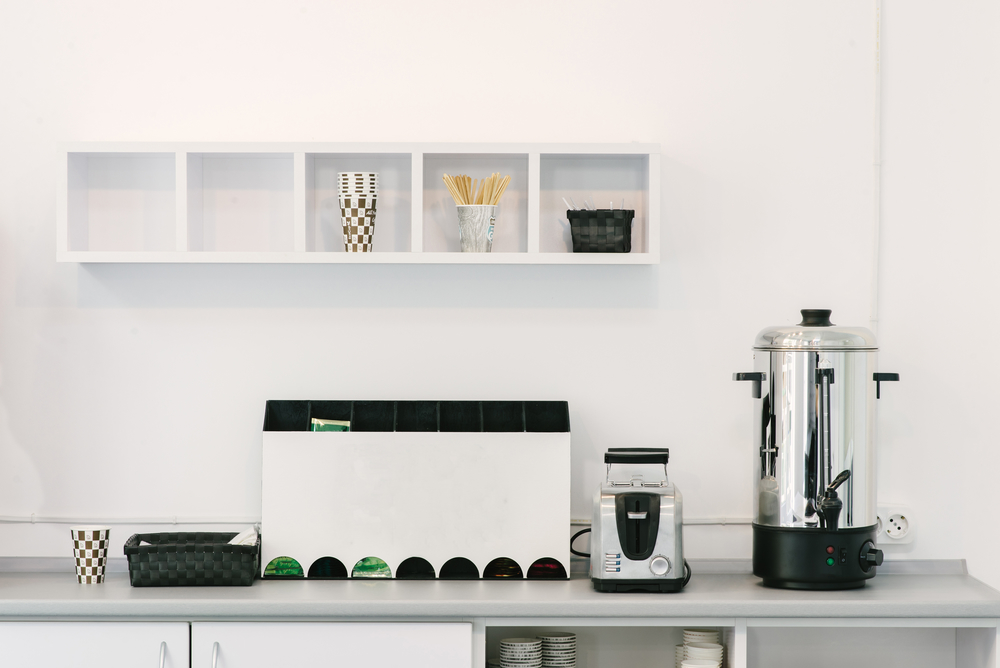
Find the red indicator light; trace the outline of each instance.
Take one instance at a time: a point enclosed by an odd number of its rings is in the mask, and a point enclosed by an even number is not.
[[[836,549],[832,546],[827,546],[826,551],[829,554],[833,554],[835,550]]]

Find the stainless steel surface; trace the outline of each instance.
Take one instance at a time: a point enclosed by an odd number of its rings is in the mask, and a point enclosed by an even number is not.
[[[650,562],[650,571],[655,575],[660,576],[664,575],[671,570],[671,563],[669,559],[661,555],[656,555]]]
[[[665,464],[635,464],[615,463],[606,465],[607,479],[607,484],[616,487],[624,487],[628,488],[637,486],[648,487],[657,487],[664,486],[669,482]]]
[[[871,375],[877,370],[877,353],[873,351],[754,351],[754,369],[768,374],[760,398],[754,400],[753,446],[755,450],[753,516],[759,524],[792,527],[819,527],[817,505],[827,484],[842,471],[850,471],[850,477],[838,490],[844,505],[839,524],[841,528],[870,526],[875,524],[877,511],[875,466],[876,414],[875,385]],[[822,374],[817,386],[816,369],[833,369],[832,384]]]
[[[667,479],[666,464],[608,464],[607,479],[595,496],[591,540],[591,577],[603,579],[638,580],[675,579],[683,577],[682,497],[678,489]],[[623,494],[641,494],[659,497],[659,511],[657,532],[651,552],[646,559],[629,559],[621,544],[618,528],[616,497]],[[647,520],[649,512],[625,512],[628,520]]]
[[[854,351],[877,350],[875,335],[868,329],[861,327],[816,327],[793,325],[773,327],[762,330],[757,336],[754,346],[754,350],[809,350],[820,351],[849,350]]]

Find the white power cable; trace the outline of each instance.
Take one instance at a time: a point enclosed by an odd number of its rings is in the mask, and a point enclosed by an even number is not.
[[[709,526],[750,525],[753,523],[752,518],[746,517],[727,518],[724,517],[720,518],[684,518],[682,524],[686,526],[690,525]],[[572,520],[570,525],[577,526],[589,526],[592,524],[591,520]]]
[[[80,525],[89,524],[112,525],[180,525],[187,524],[210,525],[248,525],[260,523],[260,517],[227,517],[215,518],[172,516],[168,517],[118,517],[112,518],[57,516],[41,516],[32,514],[27,516],[0,516],[0,524],[57,524]]]

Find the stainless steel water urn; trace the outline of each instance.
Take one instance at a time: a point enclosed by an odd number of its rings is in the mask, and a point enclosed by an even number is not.
[[[751,381],[754,399],[753,542],[753,570],[766,586],[797,589],[844,589],[860,587],[875,574],[883,555],[876,545],[877,527],[876,472],[876,405],[882,382],[899,380],[898,374],[878,372],[875,335],[863,327],[839,327],[830,322],[830,310],[803,310],[799,325],[767,328],[758,334],[754,347],[754,372],[734,374],[734,380]]]

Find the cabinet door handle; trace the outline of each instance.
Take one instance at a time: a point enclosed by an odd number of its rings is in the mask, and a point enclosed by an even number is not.
[[[212,650],[212,665],[211,663],[212,668],[217,668],[217,664],[219,651],[220,647],[218,642],[214,642]]]
[[[158,664],[159,668],[164,668],[165,662],[166,646],[166,642],[162,641],[160,646],[159,657],[159,662]]]

